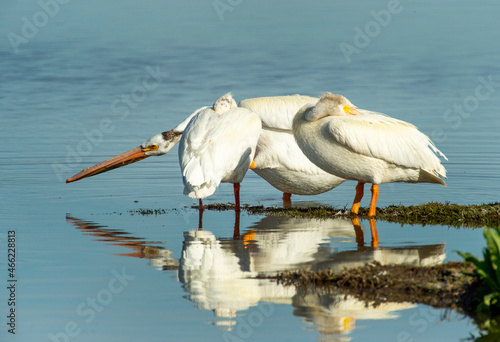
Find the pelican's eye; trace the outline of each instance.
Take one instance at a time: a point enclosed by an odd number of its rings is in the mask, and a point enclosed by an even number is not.
[[[344,106],[343,107],[344,112],[348,114],[352,114],[351,111],[351,107],[350,107],[346,105]]]
[[[144,152],[153,151],[159,150],[158,149],[158,145],[154,144],[152,145],[151,145],[143,149]]]

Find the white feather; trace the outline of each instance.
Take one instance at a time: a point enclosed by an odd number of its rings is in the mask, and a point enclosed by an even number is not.
[[[255,165],[254,171],[277,189],[284,192],[301,195],[314,195],[328,191],[341,184],[345,180],[322,170],[310,161],[299,148],[293,136],[292,127],[293,119],[300,108],[307,104],[313,105],[320,99],[312,97],[297,95],[289,96],[265,97],[242,100],[239,104],[240,107],[247,108],[259,115],[262,122],[262,128],[254,161]]]
[[[446,158],[434,145],[426,135],[422,133],[413,125],[381,114],[363,110],[357,110],[357,115],[346,114],[345,106],[355,110],[353,105],[346,99],[340,95],[325,94],[316,105],[309,105],[302,108],[295,117],[293,127],[295,139],[302,150],[309,159],[322,169],[343,178],[376,184],[391,182],[428,182],[446,185],[439,177],[446,177],[446,171],[436,154]]]
[[[360,110],[362,115],[327,117],[327,126],[335,143],[343,145],[357,153],[409,168],[420,168],[426,170],[442,177],[446,177],[446,171],[435,153],[445,157],[434,145],[428,137],[411,124],[386,116]]]
[[[246,108],[258,114],[261,119],[263,128],[278,130],[287,130],[291,132],[293,120],[298,110],[306,104],[310,103],[315,104],[319,99],[314,97],[298,95],[291,95],[287,96],[263,97],[242,100],[238,106],[241,107]]]
[[[185,188],[183,192],[193,198],[203,198],[211,195],[221,182],[240,183],[246,173],[255,154],[255,150],[261,127],[261,123],[258,116],[246,109],[240,108],[234,108],[219,115],[213,109],[208,108],[196,115],[188,124],[181,138],[179,148],[179,159]]]

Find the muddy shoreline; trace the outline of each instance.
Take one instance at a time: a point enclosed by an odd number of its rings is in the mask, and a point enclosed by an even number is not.
[[[465,205],[446,203],[440,203],[430,202],[430,203],[408,206],[399,205],[397,206],[393,205],[383,208],[377,208],[377,213],[376,220],[406,224],[433,225],[444,225],[452,227],[464,227],[468,228],[489,227],[493,228],[500,227],[500,203]],[[358,215],[354,215],[349,212],[348,208],[337,208],[328,206],[324,206],[300,208],[287,208],[256,206],[251,206],[247,204],[242,204],[241,209],[249,214],[262,215],[277,215],[322,218],[326,219],[328,218],[347,217],[352,218],[356,217],[365,219],[368,218],[368,209],[360,207]],[[129,214],[152,215],[159,215],[167,213],[177,209],[136,209],[128,210]],[[216,203],[214,204],[207,204],[203,207],[206,210],[225,211],[234,209],[234,203]]]
[[[441,265],[429,266],[382,265],[376,263],[370,264],[365,266],[346,270],[335,274],[329,270],[319,271],[309,271],[287,272],[271,278],[285,285],[306,289],[312,287],[324,290],[330,289],[342,294],[351,295],[373,305],[389,302],[406,302],[429,305],[438,308],[452,309],[474,317],[476,308],[482,298],[481,294],[482,289],[479,281],[476,277],[471,275],[474,269],[471,263],[457,262],[449,262]]]
[[[488,227],[500,227],[500,203],[465,205],[446,203],[439,203],[431,202],[429,203],[409,206],[399,205],[397,206],[393,205],[383,208],[377,208],[377,213],[376,220],[406,224],[433,225],[444,225],[454,227],[465,227],[469,228]],[[342,217],[351,217],[368,218],[368,208],[359,208],[359,215],[352,215],[347,208],[337,208],[326,206],[299,208],[285,208],[243,205],[242,209],[250,214],[277,215],[295,216],[321,218]],[[233,210],[235,206],[231,203],[226,204],[207,204],[204,209],[213,210]]]

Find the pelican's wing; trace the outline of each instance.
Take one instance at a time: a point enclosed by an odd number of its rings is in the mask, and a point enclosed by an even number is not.
[[[446,177],[446,171],[436,154],[446,159],[445,155],[439,151],[428,137],[411,124],[377,113],[360,110],[362,115],[332,117],[326,128],[331,138],[338,144],[345,146],[358,153],[366,156],[384,160],[387,162],[407,167],[423,169],[439,176]]]
[[[320,99],[312,97],[299,95],[291,95],[289,96],[265,97],[246,99],[241,101],[238,106],[244,108],[246,108],[255,113],[259,116],[262,122],[262,127],[267,128],[281,130],[292,130],[292,125],[293,119],[298,110],[306,104],[311,103],[315,104]]]
[[[219,181],[235,183],[241,182],[249,168],[251,162],[254,156],[261,129],[261,119],[254,113],[245,108],[235,108],[226,112],[219,117],[216,124],[216,128],[211,135],[211,142],[207,151],[214,161],[214,170],[215,176]]]
[[[200,112],[192,118],[185,129],[179,144],[179,161],[183,178],[183,182],[185,186],[184,193],[195,198],[202,198],[208,196],[214,192],[218,184],[210,184],[210,180],[211,176],[206,174],[207,173],[203,168],[209,169],[213,167],[211,159],[206,152],[208,145],[206,138],[209,133],[207,129],[213,116],[217,116],[210,107]]]
[[[236,108],[219,115],[215,114],[212,109],[203,111],[193,118],[184,132],[179,151],[179,158],[185,186],[185,193],[192,197],[201,198],[211,195],[222,180],[238,168],[242,179],[246,172],[253,156],[260,131],[261,122],[258,116],[243,108]],[[243,167],[243,160],[249,164]]]

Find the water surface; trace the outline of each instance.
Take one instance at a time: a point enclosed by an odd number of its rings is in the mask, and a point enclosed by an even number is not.
[[[65,184],[64,180],[83,168],[139,145],[146,139],[179,123],[186,115],[231,90],[237,100],[251,97],[300,93],[315,96],[327,91],[345,94],[356,106],[382,112],[417,125],[447,156],[448,186],[399,184],[381,185],[379,206],[425,203],[431,201],[470,204],[496,202],[500,191],[499,166],[499,50],[498,3],[491,1],[452,4],[442,1],[402,2],[389,21],[347,60],[340,47],[343,42],[356,47],[357,28],[363,31],[375,20],[373,14],[388,9],[388,1],[357,2],[241,1],[219,16],[211,1],[175,2],[90,1],[61,4],[54,16],[39,14],[43,10],[37,1],[0,4],[0,141],[0,223],[0,246],[4,249],[8,229],[17,231],[17,329],[15,337],[2,328],[2,340],[115,340],[186,341],[203,339],[233,341],[376,340],[457,341],[477,332],[471,321],[458,315],[411,303],[391,304],[367,309],[353,298],[313,292],[302,293],[256,277],[305,267],[315,269],[349,267],[375,260],[385,263],[431,264],[459,259],[454,249],[479,254],[484,245],[481,230],[435,226],[408,226],[377,221],[380,247],[372,249],[369,222],[361,220],[361,228],[346,220],[314,220],[241,215],[236,235],[234,211],[204,213],[203,231],[198,231],[198,215],[193,200],[183,196],[176,148],[168,156],[154,158],[77,183]],[[242,184],[242,201],[251,205],[281,206],[281,193],[250,171]],[[333,191],[313,197],[293,196],[294,205],[332,205],[340,208],[351,206],[355,183],[346,182]],[[23,38],[24,19],[38,22],[37,32],[18,45],[10,43],[11,32]],[[206,203],[232,202],[232,186],[223,184]],[[163,215],[138,215],[133,212],[141,208],[166,210]],[[156,77],[146,91],[144,79],[153,73]],[[0,258],[4,280],[7,268],[5,258]],[[2,290],[0,296],[6,304],[7,292]],[[6,317],[8,306],[2,303],[1,310]]]

